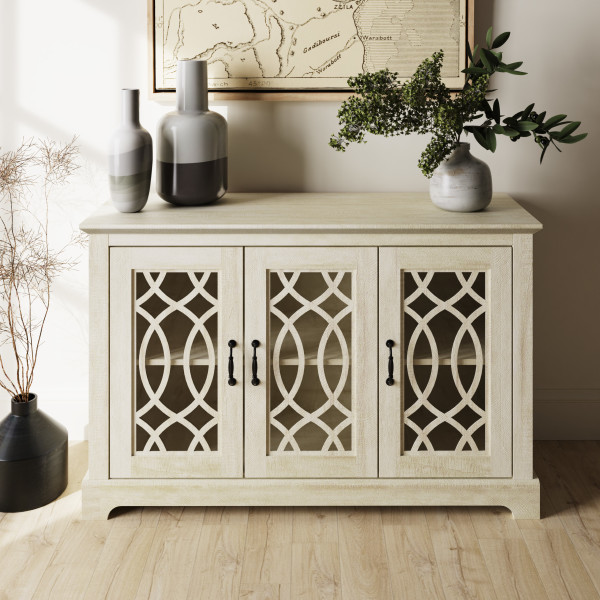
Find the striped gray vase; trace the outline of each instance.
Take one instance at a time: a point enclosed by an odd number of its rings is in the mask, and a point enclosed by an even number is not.
[[[488,165],[470,154],[470,144],[461,142],[452,151],[450,155],[436,168],[430,181],[430,197],[434,205],[446,211],[459,212],[473,212],[483,210],[490,204],[492,197],[492,179],[490,169]]]
[[[139,123],[139,89],[122,89],[122,121],[111,137],[109,153],[109,181],[112,200],[116,208],[121,212],[138,212],[145,206],[149,194],[153,160],[152,139],[149,133]]]
[[[162,199],[177,205],[202,205],[216,200],[223,196],[227,189],[227,122],[221,115],[208,109],[207,61],[190,60],[178,61],[176,106],[177,110],[164,116],[158,125],[157,144],[157,192]]]

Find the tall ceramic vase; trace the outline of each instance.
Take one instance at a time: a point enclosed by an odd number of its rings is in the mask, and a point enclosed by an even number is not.
[[[438,207],[444,210],[456,212],[473,212],[485,209],[489,204],[492,198],[492,181],[490,169],[486,163],[476,158],[470,154],[470,144],[461,142],[443,162],[435,170],[430,181],[430,196],[433,203]]]
[[[178,62],[176,97],[176,110],[164,116],[158,127],[157,152],[157,192],[162,199],[177,205],[201,205],[220,199],[227,191],[227,122],[221,115],[208,109],[207,61],[190,60]]]
[[[149,133],[139,123],[139,89],[122,89],[122,117],[121,124],[112,135],[110,143],[109,156],[109,179],[111,195],[115,207],[121,212],[130,213],[139,211],[145,206],[149,194],[153,160],[152,139]]]

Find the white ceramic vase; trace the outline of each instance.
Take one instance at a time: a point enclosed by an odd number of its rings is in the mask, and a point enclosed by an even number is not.
[[[438,207],[444,210],[456,212],[473,212],[485,209],[489,204],[492,198],[492,181],[490,169],[486,163],[471,155],[470,150],[470,144],[461,142],[443,162],[436,168],[430,181],[430,196],[433,203]]]

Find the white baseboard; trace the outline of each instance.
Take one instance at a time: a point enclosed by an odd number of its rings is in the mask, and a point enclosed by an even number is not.
[[[600,440],[600,389],[535,389],[534,394],[534,439],[543,440]]]

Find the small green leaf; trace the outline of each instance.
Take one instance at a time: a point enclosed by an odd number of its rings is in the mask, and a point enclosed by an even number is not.
[[[472,132],[476,140],[484,149],[488,150],[487,140],[486,139],[479,130],[475,130]]]
[[[476,140],[480,145],[486,149],[489,149],[487,143],[486,137],[483,132],[486,130],[478,126],[465,126],[465,130],[473,134]]]
[[[495,134],[492,129],[486,129],[486,139],[488,146],[492,153],[494,153],[496,149],[497,145],[496,135]]]
[[[492,72],[493,68],[486,55],[485,54],[486,50],[482,48],[482,51],[480,55],[483,63],[486,69],[486,72]]]
[[[492,45],[492,27],[490,27],[487,32],[486,35],[486,43],[489,49]]]
[[[504,134],[510,136],[508,137],[512,138],[520,136],[520,132],[510,127],[504,127]]]
[[[510,32],[504,32],[496,37],[491,46],[493,48],[497,48],[503,45],[507,41],[510,36]]]
[[[527,121],[523,120],[525,121],[518,121],[516,127],[517,130],[521,132],[525,132],[532,131],[536,130],[539,126],[536,122],[531,121]]]
[[[519,71],[512,69],[507,66],[498,65],[497,70],[499,72],[507,73],[515,75],[527,75],[527,72]]]
[[[576,143],[584,139],[588,136],[588,133],[584,133],[573,136],[568,136],[565,138],[558,139],[562,143],[571,144]]]
[[[488,100],[484,100],[482,103],[482,107],[484,111],[486,118],[490,119],[493,118],[493,110]]]
[[[491,51],[486,49],[482,49],[481,54],[481,58],[486,66],[490,65],[489,69],[492,70],[499,65],[499,60]]]
[[[531,113],[535,105],[536,104],[532,103],[525,108],[522,114],[522,118],[523,120],[527,120]]]
[[[499,124],[501,116],[500,111],[500,107],[498,99],[495,99],[493,106],[493,117],[497,124],[498,122]]]
[[[555,126],[568,116],[565,114],[560,114],[554,116],[549,119],[543,124],[544,126],[547,130]]]
[[[470,74],[487,74],[488,70],[484,68],[478,67],[471,67],[464,69],[462,72]]]
[[[499,125],[495,125],[492,129],[496,134],[504,135],[512,138],[513,137],[519,136],[520,134],[519,132],[509,127],[502,127],[504,126],[497,124]]]
[[[580,126],[581,122],[577,121],[576,122],[572,122],[564,127],[559,133],[558,131],[558,135],[557,139],[561,140],[569,136]]]
[[[472,63],[473,61],[473,54],[471,50],[470,44],[471,43],[467,42],[467,49],[466,47],[467,52],[467,56]]]
[[[506,68],[510,70],[514,70],[517,69],[522,66],[523,62],[524,61],[518,61],[520,62],[516,62],[505,65]]]

